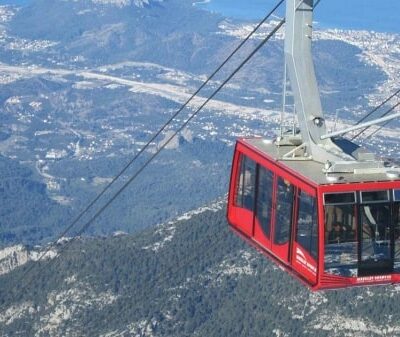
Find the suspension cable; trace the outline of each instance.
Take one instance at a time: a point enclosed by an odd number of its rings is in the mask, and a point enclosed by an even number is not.
[[[388,124],[393,120],[388,120],[390,121],[387,121],[383,124],[377,129],[371,133],[368,137],[369,138],[373,136]],[[394,110],[399,106],[400,106],[400,102],[398,102],[381,117],[385,117],[388,114]],[[365,130],[366,131],[367,127]]]
[[[277,25],[257,46],[246,58],[224,81],[182,125],[167,140],[140,168],[114,195],[92,218],[83,225],[76,235],[63,246],[57,253],[58,257],[71,245],[73,241],[86,231],[89,227],[113,202],[136,178],[154,159],[176,136],[180,132],[184,129],[191,120],[201,111],[248,62],[275,34],[283,25],[286,22],[284,17]],[[192,96],[178,111],[174,116],[175,117],[197,94],[224,65],[221,65]],[[114,178],[112,182],[91,202],[87,208],[88,209],[101,197],[110,186],[118,178]],[[143,151],[140,151],[129,164],[125,166],[123,170],[116,177],[120,177],[127,169],[130,165]],[[222,63],[225,64],[244,43],[243,41],[226,60]],[[157,133],[158,136],[173,119],[172,117]],[[261,22],[249,35],[245,41],[247,41],[261,25]],[[184,267],[195,258],[193,258],[180,266],[179,265],[177,271]],[[74,224],[81,218],[86,211],[86,209],[74,220]],[[39,262],[50,250],[49,248],[44,252],[37,261]],[[282,4],[284,0],[281,0],[279,3],[269,15],[270,15]],[[146,144],[146,148],[157,137],[155,136]],[[52,245],[56,244],[63,236],[63,235],[58,239]],[[69,229],[64,231],[65,233],[74,226],[72,224]],[[160,275],[161,277],[156,278],[156,281],[164,276]],[[321,0],[318,0],[316,5],[320,3]],[[54,258],[52,261],[60,261]],[[25,286],[29,286],[32,280]],[[26,276],[27,272],[22,275]]]
[[[398,90],[387,98],[366,115],[357,122],[356,125],[360,124],[382,107],[387,103],[393,98],[397,96],[400,92],[400,89],[398,89]],[[351,139],[352,141],[359,137],[362,134],[370,128],[368,126],[360,131],[354,136]],[[391,109],[381,116],[382,117],[384,117],[394,109]]]
[[[57,254],[59,256],[67,249],[69,248],[71,244],[87,230],[93,223],[114,201],[119,195],[123,193],[126,189],[160,153],[190,122],[225,86],[249,61],[275,34],[283,25],[286,19],[282,19],[276,26],[256,47],[224,81],[219,86],[201,105],[164,143],[136,172],[136,173],[127,180],[124,184],[80,229],[75,235],[60,248]],[[21,277],[20,281],[27,276],[28,272],[32,270],[34,265],[31,266]],[[26,287],[30,285],[33,280],[32,278],[25,286]],[[54,241],[51,246],[54,246],[58,241]],[[57,261],[57,259],[55,258],[50,261]],[[52,264],[57,262],[48,262]],[[20,284],[20,282],[16,282],[15,284]],[[44,254],[41,255],[43,260]],[[50,251],[49,247],[46,251]],[[37,262],[40,262],[39,258]]]
[[[231,59],[243,46],[259,29],[273,14],[282,4],[286,0],[280,0],[276,5],[255,27],[246,37],[214,71],[186,101],[151,138],[138,152],[123,168],[106,186],[76,217],[57,237],[40,255],[36,261],[39,262],[52,250],[59,240],[66,236],[79,221],[97,202],[111,187],[132,165],[138,158],[152,143],[177,117],[199,93]],[[23,279],[34,267],[33,265],[26,270],[22,277]]]
[[[131,178],[127,180],[123,186],[112,196],[106,204],[102,206],[90,220],[85,223],[74,237],[63,246],[64,247],[68,246],[68,244],[85,232],[90,226],[113,202],[141,173],[159,154],[192,120],[225,86],[243,67],[264,45],[283,25],[285,23],[285,19],[282,19],[278,24],[263,40],[246,58],[220,85],[185,122],[176,130],[154,154],[141,166]]]

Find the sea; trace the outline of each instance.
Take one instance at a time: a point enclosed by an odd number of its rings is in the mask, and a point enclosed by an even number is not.
[[[381,32],[385,32],[400,33],[400,0],[321,0],[315,11],[315,20],[318,26],[322,28],[333,28],[365,30],[371,30]],[[274,7],[278,0],[193,0],[195,5],[210,11],[216,12],[228,17],[245,20],[257,20],[262,18]],[[9,4],[25,5],[36,0],[0,0],[0,5]],[[281,11],[276,12],[278,16],[284,16],[284,4]]]
[[[371,30],[381,32],[385,32],[400,33],[400,22],[399,18],[400,12],[400,0],[321,0],[315,11],[315,20],[318,26],[322,28],[335,28],[344,29]],[[263,18],[274,6],[279,0],[206,0],[202,1],[198,1],[196,5],[208,10],[233,18],[247,20],[257,20]],[[282,9],[277,15],[283,15]]]
[[[24,5],[28,4],[33,1],[31,0],[0,0],[0,5]]]

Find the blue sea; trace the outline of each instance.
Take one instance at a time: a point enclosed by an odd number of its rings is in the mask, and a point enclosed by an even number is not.
[[[23,5],[27,4],[33,0],[0,0],[0,5]]]
[[[393,32],[400,33],[400,22],[399,18],[400,12],[400,0],[322,0],[315,11],[315,21],[317,21],[320,27],[329,28],[362,29],[386,32]],[[197,6],[235,18],[249,20],[255,20],[263,18],[273,7],[279,0],[206,0],[202,2],[198,1]],[[279,14],[283,14],[282,10]]]
[[[387,32],[391,32],[400,33],[400,0],[321,0],[315,12],[315,21],[317,21],[320,27],[327,28],[363,29]],[[200,7],[230,17],[247,20],[255,20],[263,18],[273,7],[279,0],[192,0]],[[14,4],[23,5],[35,0],[0,0],[0,4]],[[281,10],[278,14],[282,16],[285,13]]]

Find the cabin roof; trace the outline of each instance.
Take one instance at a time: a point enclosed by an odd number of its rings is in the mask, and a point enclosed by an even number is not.
[[[294,146],[277,146],[269,139],[257,137],[255,138],[246,138],[241,140],[243,144],[255,149],[265,155],[270,159],[280,163],[280,165],[288,168],[292,171],[298,172],[298,174],[307,180],[312,182],[317,185],[345,184],[352,183],[375,182],[389,182],[394,180],[390,178],[384,173],[360,173],[362,174],[347,173],[329,174],[329,176],[333,176],[338,178],[336,182],[329,181],[327,175],[323,173],[324,164],[311,160],[286,160],[282,159],[282,156],[289,151],[295,148]]]

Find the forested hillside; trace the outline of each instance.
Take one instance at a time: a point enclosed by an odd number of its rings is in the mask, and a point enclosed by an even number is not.
[[[30,169],[25,166],[21,165],[16,161],[0,155],[0,170],[1,174],[0,185],[0,247],[5,244],[17,242],[22,243],[30,243],[33,241],[39,242],[43,239],[53,235],[59,231],[64,222],[65,217],[70,215],[68,208],[58,204],[48,197],[46,191],[46,185],[37,181],[38,180]]]
[[[30,263],[0,278],[1,306],[0,324],[2,336],[14,336],[17,330],[21,335],[52,336],[206,336],[214,337],[237,336],[400,336],[400,287],[388,286],[332,291],[313,293],[252,248],[248,247],[227,228],[224,205],[220,202],[152,230],[147,230],[135,236],[122,235],[109,238],[83,239],[75,241],[61,257],[44,261],[39,265],[21,282],[15,283]],[[64,246],[60,244],[57,250]]]

